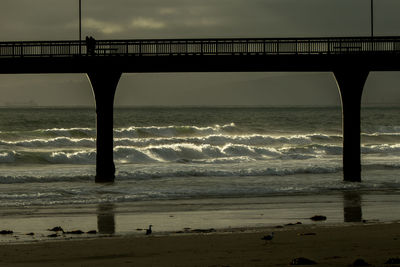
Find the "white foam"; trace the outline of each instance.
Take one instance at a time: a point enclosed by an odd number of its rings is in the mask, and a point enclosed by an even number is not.
[[[15,160],[16,152],[14,151],[10,151],[12,152],[4,152],[0,153],[0,163],[11,163],[15,162]]]

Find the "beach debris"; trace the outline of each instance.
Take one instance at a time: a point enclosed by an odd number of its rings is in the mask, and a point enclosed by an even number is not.
[[[299,225],[303,224],[301,222],[297,222],[295,223],[289,223],[285,225],[287,226]]]
[[[291,261],[290,265],[313,265],[317,264],[316,262],[310,259],[302,257],[298,257],[300,258],[296,258]]]
[[[194,229],[190,231],[193,233],[208,233],[215,232],[217,231],[213,228],[209,228],[211,229]]]
[[[74,231],[70,231],[64,232],[67,234],[83,234],[84,232],[80,230],[72,230]]]
[[[13,231],[9,230],[2,230],[1,229],[0,234],[3,235],[13,234]]]
[[[56,232],[55,234],[51,234],[46,237],[48,237],[55,238],[53,237],[58,237],[58,235]]]
[[[86,233],[88,234],[97,234],[97,231],[95,230],[91,230]]]
[[[322,215],[316,215],[310,218],[312,221],[323,221],[327,220],[327,217]]]
[[[358,259],[357,259],[353,262],[352,266],[369,266],[371,265],[367,263],[364,259],[360,258]]]
[[[213,228],[207,229],[195,229],[191,230],[191,228],[187,227],[182,231],[182,230],[174,232],[179,234],[186,233],[208,233],[215,232],[217,231]]]
[[[63,232],[64,234],[64,231],[62,227],[61,226],[57,226],[55,227],[51,228],[53,229],[48,229],[48,231],[59,232]]]
[[[272,240],[274,236],[274,232],[271,232],[271,234],[263,236],[261,239],[261,240],[270,241]]]
[[[316,234],[317,233],[309,232],[307,233],[300,233],[297,235],[304,236],[315,236]]]
[[[31,236],[36,235],[32,232],[28,233],[25,235]]]
[[[149,225],[149,227],[146,231],[146,235],[151,235],[152,233],[152,228],[151,230],[152,226],[153,225]]]
[[[387,264],[400,264],[400,258],[390,258],[384,263]]]

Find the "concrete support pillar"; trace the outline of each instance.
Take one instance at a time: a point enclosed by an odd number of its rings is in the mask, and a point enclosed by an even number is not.
[[[96,105],[97,123],[96,122],[97,130],[96,147],[97,151],[96,158],[96,175],[95,182],[113,182],[115,178],[115,167],[113,159],[113,107],[116,88],[122,73],[109,71],[103,70],[105,71],[96,71],[88,73],[87,75],[91,84],[95,98]]]
[[[343,175],[344,181],[361,182],[361,144],[360,140],[361,124],[360,118],[361,110],[361,101],[363,88],[369,73],[369,70],[352,69],[348,68],[334,71],[334,75],[336,79],[341,98],[342,108],[342,118],[343,140]]]

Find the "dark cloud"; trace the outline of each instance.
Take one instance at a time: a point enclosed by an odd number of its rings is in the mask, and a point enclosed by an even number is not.
[[[369,0],[366,0],[245,0],[140,0],[136,1],[128,0],[82,0],[84,21],[83,26],[84,34],[95,35],[99,38],[154,38],[235,36],[239,37],[258,36],[272,37],[277,36],[306,36],[369,35]],[[4,40],[43,39],[75,39],[78,31],[78,0],[2,0],[0,12],[0,39]],[[397,13],[400,8],[400,0],[381,0],[375,1],[376,17],[376,31],[385,34],[399,34],[400,18]]]
[[[82,0],[83,14],[83,36],[91,35],[99,39],[172,38],[232,37],[285,37],[308,36],[357,36],[370,34],[370,0],[182,0]],[[126,74],[120,82],[116,99],[117,104],[173,105],[219,104],[226,105],[235,104],[256,105],[284,104],[337,104],[338,96],[331,74],[265,74]],[[51,40],[78,39],[78,0],[2,0],[0,11],[0,40]],[[32,99],[43,105],[66,104],[92,105],[92,97],[86,77],[81,75],[0,76],[0,85],[1,101],[5,102],[23,98],[28,100]],[[397,91],[400,81],[394,73],[371,74],[367,84],[363,100],[369,102],[387,102],[400,101]],[[375,2],[375,34],[380,35],[400,35],[400,17],[397,13],[400,8],[400,0],[380,0]],[[289,94],[297,97],[289,99],[284,97]],[[382,89],[387,97],[382,97]]]

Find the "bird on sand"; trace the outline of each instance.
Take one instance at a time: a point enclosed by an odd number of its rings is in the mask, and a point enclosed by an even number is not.
[[[272,233],[269,235],[267,235],[261,238],[261,240],[270,241],[272,240],[274,236],[274,232],[270,232]]]
[[[151,230],[152,224],[151,226],[150,224],[148,229],[146,229],[146,235],[150,235],[152,232],[152,228]]]

